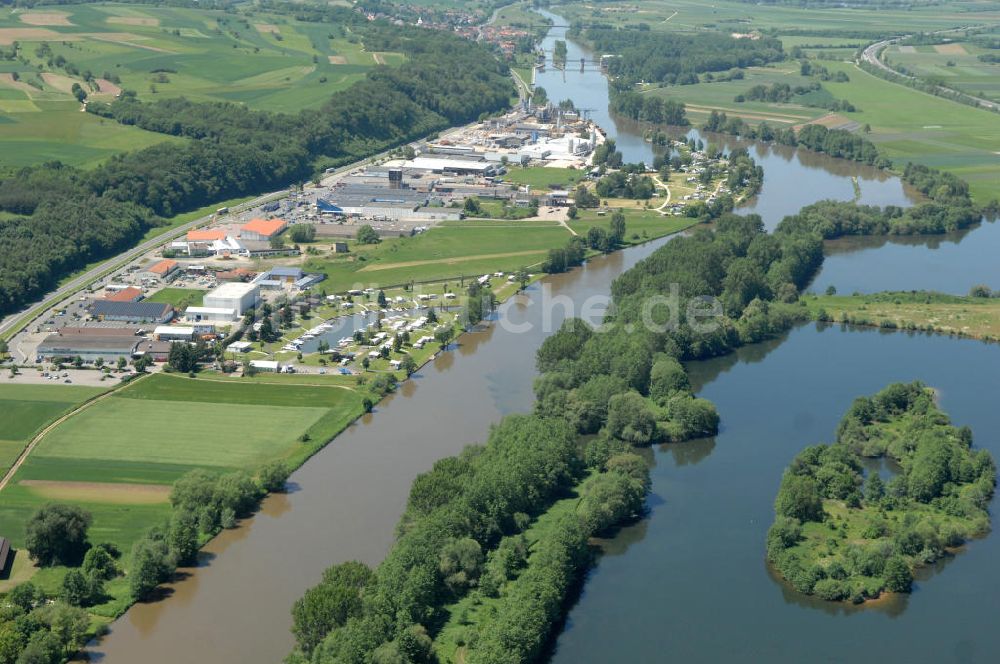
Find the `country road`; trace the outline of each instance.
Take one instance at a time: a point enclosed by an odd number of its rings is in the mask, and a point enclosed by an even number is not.
[[[862,54],[862,60],[885,72],[914,81],[921,80],[917,77],[900,73],[884,63],[879,56],[886,47],[899,42],[912,35],[903,35],[871,44],[865,48]],[[953,94],[957,94],[964,98],[975,102],[981,107],[994,111],[1000,110],[1000,104],[986,99],[975,96],[947,86],[937,86],[937,90],[946,91]],[[974,26],[963,27],[937,31],[929,34],[940,35],[955,32],[961,32],[969,29]]]

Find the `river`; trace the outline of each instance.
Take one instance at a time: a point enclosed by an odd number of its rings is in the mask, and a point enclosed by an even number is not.
[[[558,662],[660,661],[666,656],[696,660],[757,657],[788,660],[846,651],[886,655],[894,643],[915,659],[988,653],[1000,636],[987,625],[1000,576],[988,566],[997,553],[997,538],[976,543],[905,602],[832,616],[805,603],[771,579],[763,562],[763,542],[781,469],[806,444],[831,438],[835,424],[854,396],[875,391],[889,381],[919,377],[942,390],[943,405],[959,424],[971,424],[981,445],[1000,438],[1000,412],[988,406],[995,379],[996,349],[980,343],[935,337],[815,328],[799,327],[782,340],[743,349],[737,354],[690,367],[700,394],[718,403],[723,428],[718,438],[656,449],[650,517],[614,539],[588,580],[555,647]],[[389,548],[413,478],[440,458],[485,438],[489,425],[505,414],[531,409],[535,350],[564,317],[601,302],[614,278],[668,240],[661,240],[589,261],[582,269],[547,278],[500,307],[504,322],[462,336],[455,350],[445,352],[292,475],[290,493],[268,497],[259,514],[210,542],[195,569],[182,570],[184,578],[166,587],[166,600],[133,606],[89,652],[92,660],[110,663],[274,663],[292,648],[289,607],[328,565],[356,558],[375,565]],[[803,205],[825,197],[854,199],[852,176],[858,176],[862,202],[907,204],[912,198],[897,180],[859,166],[799,152],[755,147],[755,156],[766,170],[763,190],[743,211],[761,213],[768,228]],[[652,150],[637,128],[608,117],[606,84],[597,72],[573,72],[550,70],[538,77],[552,99],[572,98],[614,136],[628,161],[651,160]],[[898,260],[919,263],[935,252],[926,242]],[[889,244],[860,251],[874,262],[901,245]],[[579,62],[581,49],[569,43],[569,62]],[[544,300],[560,295],[564,306],[542,307]],[[546,39],[549,49],[563,29],[555,28]],[[879,289],[860,272],[858,283]],[[998,275],[984,269],[982,281]],[[957,254],[948,263],[962,266]]]

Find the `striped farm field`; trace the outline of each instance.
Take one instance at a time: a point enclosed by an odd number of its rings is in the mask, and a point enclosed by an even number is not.
[[[17,547],[23,545],[24,523],[39,506],[53,500],[82,506],[93,514],[92,541],[112,541],[127,550],[135,539],[169,513],[168,494],[173,481],[196,467],[222,473],[238,470],[253,472],[264,463],[281,458],[296,467],[363,412],[362,393],[338,384],[306,386],[214,378],[159,374],[144,377],[86,406],[48,431],[38,442],[0,496],[0,529]],[[0,386],[0,425],[19,436],[30,436],[65,411],[102,390],[64,386],[17,386]]]

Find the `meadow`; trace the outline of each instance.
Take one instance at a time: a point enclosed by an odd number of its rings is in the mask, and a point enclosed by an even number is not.
[[[135,91],[142,100],[179,96],[201,101],[229,101],[264,110],[291,112],[320,106],[335,92],[346,89],[376,66],[401,64],[403,56],[395,53],[369,53],[346,26],[299,22],[287,17],[249,11],[237,13],[192,8],[91,4],[62,6],[41,12],[28,9],[0,13],[0,51],[17,41],[23,60],[0,60],[0,169],[57,159],[72,165],[93,166],[120,150],[137,149],[174,138],[118,124],[84,113],[70,91],[75,82],[96,99],[109,99],[122,89]],[[84,73],[94,76],[90,83]]]
[[[578,169],[566,168],[554,168],[539,166],[529,167],[509,166],[507,172],[503,177],[503,181],[520,185],[530,185],[533,190],[571,189],[577,183],[586,178],[586,171]]]
[[[859,324],[905,330],[927,330],[985,340],[1000,340],[1000,300],[993,298],[962,297],[935,293],[913,292],[887,292],[867,295],[816,295],[804,297],[803,301],[812,317],[817,318],[822,313],[828,319],[840,322],[853,321]]]
[[[842,114],[863,125],[870,124],[871,132],[868,136],[891,159],[901,168],[909,160],[952,172],[968,182],[973,196],[980,204],[1000,196],[1000,120],[997,114],[957,103],[903,86],[889,83],[863,71],[848,63],[824,63],[831,71],[842,70],[850,75],[850,83],[824,83],[834,96],[851,101],[860,111]]]

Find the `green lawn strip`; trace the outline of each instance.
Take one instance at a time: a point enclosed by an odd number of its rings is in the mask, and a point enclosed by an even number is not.
[[[458,644],[467,640],[470,634],[476,633],[480,627],[480,623],[488,618],[502,600],[503,589],[499,596],[493,599],[477,591],[470,592],[459,601],[445,607],[443,612],[449,617],[434,640],[433,649],[441,662],[460,662],[458,650],[464,646]],[[578,484],[573,494],[555,502],[544,512],[538,516],[524,533],[531,550],[549,535],[553,524],[563,515],[575,512],[586,483],[595,475],[591,473]],[[517,581],[515,577],[508,585]],[[527,564],[531,565],[530,555]]]
[[[161,290],[144,299],[149,302],[170,304],[176,308],[183,309],[189,306],[196,306],[200,304],[206,291],[198,289],[178,288],[174,288],[169,287]]]

